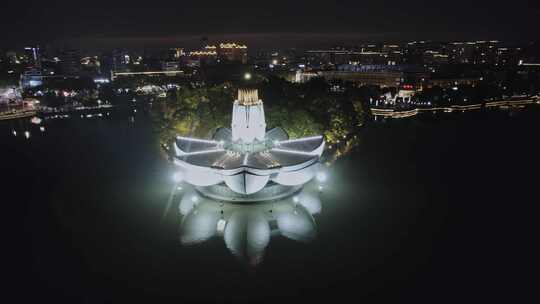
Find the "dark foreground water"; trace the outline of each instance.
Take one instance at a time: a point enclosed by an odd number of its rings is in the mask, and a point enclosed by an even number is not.
[[[321,195],[322,209],[315,217],[317,237],[313,242],[301,242],[282,236],[271,237],[262,262],[254,268],[233,255],[219,235],[194,246],[182,246],[178,197],[164,216],[172,186],[170,167],[160,156],[150,124],[144,114],[114,113],[109,117],[45,121],[45,133],[23,121],[0,124],[3,221],[7,237],[3,240],[3,275],[8,281],[3,297],[14,297],[9,303],[93,303],[217,301],[243,301],[256,302],[326,300],[330,303],[391,300],[395,302],[414,301],[429,302],[506,300],[520,302],[534,294],[536,257],[534,252],[539,230],[536,209],[538,202],[540,113],[533,109],[515,116],[501,113],[443,116],[438,119],[415,119],[368,125],[361,131],[362,143],[354,153],[341,159],[330,169],[328,184]],[[22,134],[27,128],[32,132],[28,140]]]

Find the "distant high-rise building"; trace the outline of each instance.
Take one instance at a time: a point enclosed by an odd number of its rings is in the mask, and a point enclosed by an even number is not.
[[[101,53],[99,57],[100,65],[100,72],[104,75],[110,75],[113,68],[113,64],[112,53],[109,51],[108,51]]]
[[[167,59],[168,60],[177,60],[184,56],[185,54],[185,53],[183,48],[172,48],[168,50]]]
[[[113,50],[112,57],[112,69],[115,71],[126,71],[129,69],[129,65],[131,61],[131,57],[130,56],[126,50],[121,50],[115,49],[117,50]]]
[[[41,59],[39,46],[34,46],[36,47],[26,47],[24,48],[24,52],[26,63],[25,61],[26,65],[25,67],[30,70],[39,70],[41,67]]]
[[[17,53],[14,51],[7,51],[6,54],[6,56],[8,63],[12,64],[16,64],[19,63],[18,56],[17,58]]]
[[[448,47],[449,63],[460,64],[467,64],[473,62],[473,56],[476,46],[476,42],[452,42]]]
[[[62,51],[61,56],[61,69],[63,74],[66,75],[75,75],[79,74],[80,70],[80,61],[81,57],[79,51],[74,49],[66,49]]]

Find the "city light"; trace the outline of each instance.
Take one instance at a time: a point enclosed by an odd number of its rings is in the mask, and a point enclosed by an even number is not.
[[[96,83],[102,84],[106,84],[110,82],[110,80],[106,78],[95,78],[94,81]]]
[[[253,76],[249,73],[245,73],[244,75],[244,79],[246,80],[250,80],[252,77]]]
[[[417,108],[410,110],[403,110],[399,111],[392,109],[371,108],[372,113],[375,117],[404,118],[415,116],[421,113],[432,112],[442,112],[449,113],[457,111],[464,111],[481,110],[483,106],[479,104],[459,105],[454,105],[447,107],[436,107],[438,106],[423,108]],[[485,108],[506,108],[519,107],[539,103],[535,97],[519,96],[514,96],[514,98],[521,98],[514,100],[508,100],[494,101],[485,103]],[[431,102],[426,103],[431,106]]]

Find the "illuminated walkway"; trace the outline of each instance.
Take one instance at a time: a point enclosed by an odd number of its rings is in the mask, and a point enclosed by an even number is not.
[[[540,99],[537,95],[528,99],[508,100],[488,102],[484,104],[456,105],[446,107],[417,108],[404,111],[398,111],[391,109],[371,108],[372,114],[376,117],[401,118],[411,117],[422,113],[433,112],[431,113],[440,112],[450,113],[453,112],[462,112],[475,110],[479,110],[483,108],[520,108],[527,105],[540,104]]]
[[[17,119],[22,118],[34,116],[38,113],[37,112],[33,110],[17,110],[19,111],[15,111],[0,113],[0,121],[3,120]]]

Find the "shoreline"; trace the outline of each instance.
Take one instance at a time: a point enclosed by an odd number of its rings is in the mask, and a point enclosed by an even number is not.
[[[380,117],[385,118],[391,118],[395,119],[412,117],[422,113],[426,113],[430,112],[434,114],[437,113],[444,113],[461,112],[486,109],[497,109],[520,108],[530,105],[540,105],[540,98],[537,96],[533,96],[526,99],[496,101],[467,105],[454,105],[446,107],[416,108],[408,110],[397,111],[393,109],[370,108],[371,114],[376,118]]]

